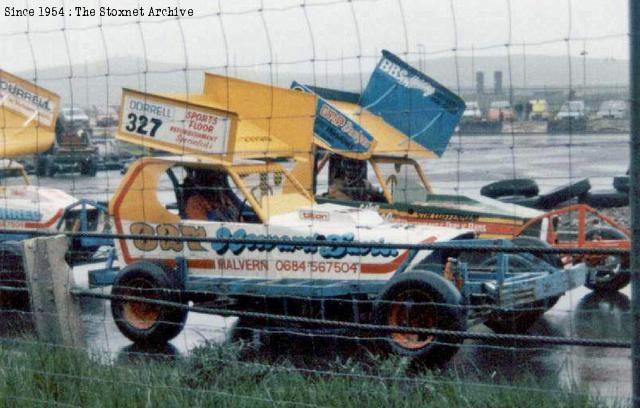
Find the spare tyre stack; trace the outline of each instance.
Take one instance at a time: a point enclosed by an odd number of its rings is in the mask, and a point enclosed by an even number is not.
[[[558,207],[563,203],[577,197],[581,197],[589,193],[591,185],[588,179],[583,179],[578,181],[567,184],[553,189],[546,194],[540,195],[539,208],[549,210]]]
[[[535,197],[539,192],[539,188],[534,179],[508,179],[491,183],[482,187],[480,191],[481,195],[491,198],[496,198],[520,196],[524,198]]]
[[[535,180],[529,179],[509,179],[488,184],[481,188],[481,195],[491,198],[498,199],[503,202],[525,206],[527,207],[546,210],[555,208],[568,201],[577,198],[585,197],[589,192],[591,185],[588,179],[579,180],[553,189],[547,193],[539,195],[539,188]]]
[[[616,176],[613,180],[613,185],[614,189],[591,191],[583,197],[579,201],[595,208],[612,208],[623,207],[629,205],[629,176]]]

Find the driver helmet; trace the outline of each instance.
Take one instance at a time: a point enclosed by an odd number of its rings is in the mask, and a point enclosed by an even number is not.
[[[194,173],[194,181],[197,188],[201,189],[214,199],[221,200],[222,193],[226,190],[225,173],[219,171],[209,170],[196,170]]]
[[[366,178],[366,163],[358,160],[343,158],[341,165],[343,171],[345,183],[348,186],[352,186],[357,184]]]

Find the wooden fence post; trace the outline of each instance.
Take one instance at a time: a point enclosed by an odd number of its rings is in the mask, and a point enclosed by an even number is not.
[[[68,247],[66,236],[60,235],[52,237],[41,237],[23,241],[25,272],[30,291],[31,307],[39,341],[54,343],[76,348],[84,348],[85,342],[78,300],[70,293],[75,284],[73,272],[65,260],[65,255]]]

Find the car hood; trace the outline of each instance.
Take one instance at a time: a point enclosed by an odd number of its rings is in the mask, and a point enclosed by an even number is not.
[[[0,189],[0,226],[12,228],[51,228],[55,227],[55,223],[62,215],[65,208],[77,201],[75,198],[60,190],[42,187],[21,185],[22,186],[10,186]]]
[[[357,208],[327,203],[301,208],[296,211],[271,217],[269,221],[269,225],[286,227],[309,233],[319,234],[352,233],[355,241],[413,244],[446,241],[465,236],[472,236],[473,230],[394,222],[387,220],[378,214],[377,209],[373,208]]]

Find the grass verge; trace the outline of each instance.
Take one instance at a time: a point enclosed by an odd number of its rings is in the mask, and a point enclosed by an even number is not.
[[[378,360],[365,366],[353,361],[339,361],[317,370],[295,367],[286,361],[264,363],[243,359],[243,346],[225,345],[206,345],[195,350],[187,357],[172,358],[147,355],[123,361],[112,361],[112,357],[23,341],[16,344],[0,346],[0,396],[3,406],[35,406],[124,407],[271,407],[275,406],[386,407],[536,407],[595,407],[612,406],[611,402],[587,395],[584,390],[541,387],[532,380],[519,384],[463,382],[451,375],[428,372],[415,376],[405,377],[406,361],[399,359]]]

